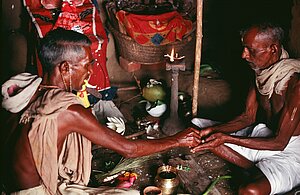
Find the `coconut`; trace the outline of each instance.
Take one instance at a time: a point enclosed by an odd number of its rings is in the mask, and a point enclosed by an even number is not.
[[[155,81],[154,79],[150,79],[146,86],[142,89],[142,96],[147,100],[151,102],[157,102],[155,101],[159,100],[163,101],[165,98],[166,94],[162,86],[161,82]]]

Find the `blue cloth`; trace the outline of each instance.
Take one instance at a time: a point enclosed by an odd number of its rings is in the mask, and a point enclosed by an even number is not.
[[[118,88],[113,86],[110,87],[110,88],[103,90],[99,91],[99,93],[100,93],[102,97],[101,100],[113,100],[115,98],[116,94]],[[93,105],[97,103],[100,99],[101,98],[98,98],[90,94],[88,95],[88,99],[91,105]]]

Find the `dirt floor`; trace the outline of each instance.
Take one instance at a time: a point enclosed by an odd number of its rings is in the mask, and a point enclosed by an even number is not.
[[[247,177],[243,171],[235,166],[226,162],[218,157],[207,151],[195,154],[191,154],[187,149],[176,148],[171,150],[137,159],[130,159],[134,162],[130,165],[121,163],[125,160],[119,155],[107,149],[95,147],[93,151],[93,173],[91,179],[91,185],[97,186],[102,185],[116,185],[115,182],[101,183],[104,173],[108,173],[112,170],[116,170],[117,166],[120,170],[124,170],[136,173],[138,176],[132,187],[138,190],[142,193],[145,187],[155,185],[155,178],[158,167],[168,164],[175,167],[180,166],[188,168],[184,170],[178,170],[178,174],[180,181],[176,194],[203,194],[206,190],[210,190],[209,195],[237,194],[237,190],[240,183]],[[113,101],[127,120],[125,137],[126,136],[142,132],[142,134],[132,138],[148,139],[144,126],[138,124],[142,121],[159,122],[159,132],[156,136],[156,138],[167,136],[160,131],[164,121],[168,116],[168,111],[159,118],[151,117],[145,110],[145,104],[138,103],[143,99],[137,83],[141,83],[150,78],[163,81],[166,86],[170,86],[170,72],[164,70],[164,67],[143,67],[139,70],[131,73],[125,71],[116,64],[109,67],[110,75],[119,75],[116,77],[111,78],[112,85],[118,88],[117,94]],[[215,72],[210,72],[200,77],[198,114],[197,117],[204,117],[222,121],[228,120],[240,112],[242,104],[240,99],[233,99],[234,90],[228,82]],[[183,92],[188,95],[192,95],[193,81],[193,71],[180,72],[179,79],[179,91]],[[178,109],[180,118],[185,127],[190,126],[191,114],[185,115],[191,108],[190,104],[183,109],[179,101]],[[295,194],[297,190],[287,194]],[[215,187],[209,188],[210,185]]]
[[[177,191],[178,194],[202,194],[209,186],[214,181],[221,176],[227,175],[232,175],[229,164],[209,152],[205,152],[196,154],[191,154],[187,149],[174,149],[164,152],[152,155],[138,166],[129,170],[138,174],[138,178],[132,187],[141,191],[146,187],[150,185],[155,185],[154,180],[158,167],[165,164],[176,166],[181,165],[189,168],[189,171],[183,170],[177,171],[181,181]],[[137,121],[159,121],[159,132],[157,137],[161,137],[165,136],[161,130],[163,123],[169,116],[167,111],[164,115],[159,118],[149,116],[145,110],[145,104],[138,103],[143,99],[137,83],[141,84],[150,78],[162,81],[167,88],[169,95],[170,93],[171,73],[165,70],[164,67],[152,67],[142,66],[142,69],[130,73],[125,71],[116,64],[108,68],[111,75],[119,75],[115,78],[111,78],[112,86],[119,88],[114,101],[116,105],[123,114],[127,121],[127,127],[125,135],[129,135],[146,130],[138,125]],[[217,120],[227,120],[235,114],[234,109],[230,109],[231,99],[231,92],[230,85],[215,72],[213,71],[200,76],[199,101],[198,114],[202,117],[213,118]],[[103,174],[101,171],[107,171],[115,166],[121,160],[120,156],[109,150],[98,148],[93,151],[94,158],[93,163],[93,178],[94,185],[99,184],[98,176]],[[183,92],[191,97],[193,86],[193,72],[187,70],[179,73],[179,91]],[[209,194],[236,194],[236,185],[232,185],[235,179],[225,179],[219,181]],[[179,103],[178,107],[180,119],[184,127],[190,126],[191,117],[191,101],[187,101],[187,105]],[[147,134],[143,134],[134,138],[147,139]],[[194,179],[192,184],[188,182],[193,174]],[[223,114],[226,111],[231,114]]]

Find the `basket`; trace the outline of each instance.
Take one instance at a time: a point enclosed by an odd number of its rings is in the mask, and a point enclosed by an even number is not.
[[[172,48],[174,48],[175,52],[179,54],[180,56],[185,55],[188,62],[187,56],[193,58],[194,54],[194,46],[195,44],[194,31],[186,37],[181,41],[177,41],[169,44],[157,46],[146,46],[139,44],[133,39],[127,35],[123,34],[117,30],[108,22],[107,24],[109,31],[114,35],[117,51],[120,56],[130,61],[145,65],[157,64],[165,61],[164,55],[171,53]]]

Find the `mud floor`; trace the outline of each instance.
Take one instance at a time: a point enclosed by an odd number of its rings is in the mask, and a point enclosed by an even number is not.
[[[142,192],[144,188],[150,185],[154,185],[154,180],[158,167],[165,164],[169,164],[174,166],[181,165],[189,168],[189,171],[180,170],[178,174],[180,177],[180,184],[178,188],[177,194],[203,194],[214,181],[219,180],[210,190],[210,195],[237,194],[237,190],[240,183],[247,178],[246,174],[240,169],[233,165],[228,163],[209,152],[205,152],[192,154],[187,150],[177,148],[167,151],[149,156],[133,168],[126,171],[136,172],[138,176],[132,187]],[[118,88],[117,94],[113,101],[127,120],[125,136],[127,136],[144,131],[137,125],[137,121],[144,119],[150,121],[159,122],[160,127],[168,116],[168,110],[164,115],[159,118],[150,117],[145,111],[145,105],[138,102],[143,99],[138,84],[142,84],[147,79],[152,78],[162,81],[168,86],[170,86],[171,77],[169,72],[160,67],[145,67],[140,70],[130,73],[125,71],[116,64],[112,64],[109,68],[109,75],[119,75],[111,78],[111,85]],[[198,97],[198,110],[197,117],[202,117],[222,121],[228,120],[240,113],[243,108],[243,103],[247,87],[234,88],[233,85],[238,86],[242,83],[233,83],[222,78],[223,77],[214,71],[200,77]],[[93,150],[93,172],[90,185],[98,186],[102,184],[97,179],[97,175],[109,172],[122,160],[121,156],[113,152],[103,148],[98,148]],[[179,91],[183,92],[188,95],[192,96],[193,82],[193,71],[185,71],[179,73]],[[178,109],[180,118],[185,127],[190,126],[191,115],[185,115],[191,108],[191,103],[183,106],[179,101]],[[133,138],[148,139],[145,133]],[[298,188],[286,194],[291,195],[297,193]],[[232,178],[218,180],[222,176],[229,176]],[[115,185],[115,183],[110,183],[110,185]],[[158,136],[165,136],[160,134]]]
[[[158,167],[167,164],[175,166],[179,166],[188,167],[189,170],[179,170],[178,173],[182,181],[181,181],[177,191],[178,194],[201,194],[218,178],[222,176],[233,176],[229,167],[231,166],[221,159],[209,152],[204,152],[195,154],[191,154],[188,149],[177,148],[148,156],[146,160],[140,163],[137,167],[131,168],[127,171],[135,172],[138,176],[132,187],[142,192],[144,188],[150,185],[155,185],[154,180]],[[126,82],[118,82],[118,91],[115,99],[113,100],[126,119],[127,119],[125,136],[140,132],[144,130],[137,123],[137,121],[144,120],[159,122],[159,132],[157,136],[161,137],[165,136],[160,129],[163,124],[165,119],[169,117],[168,110],[164,115],[159,118],[152,117],[148,115],[144,108],[145,104],[138,103],[143,99],[136,82],[133,77],[141,81],[146,78],[153,77],[158,80],[165,79],[167,87],[169,83],[169,77],[168,73],[160,71],[151,71],[151,73],[143,74],[143,72],[128,75]],[[201,100],[199,106],[199,116],[214,117],[218,119],[226,120],[229,116],[223,117],[219,112],[215,112],[214,109],[226,109],[230,101],[231,92],[228,83],[219,78],[201,77],[201,83],[205,87],[201,87],[199,91],[199,97]],[[96,179],[104,172],[109,172],[122,160],[121,156],[109,150],[102,148],[98,148],[93,151],[93,173],[91,181],[91,185],[97,186],[102,182]],[[236,188],[233,179],[226,179],[218,181],[209,194],[235,194]],[[179,90],[189,95],[192,93],[192,85],[193,77],[192,73],[185,72],[180,74],[179,86]],[[191,101],[186,106],[179,103],[178,107],[180,118],[185,127],[189,127],[192,116],[183,114],[191,110]],[[133,138],[147,139],[147,134],[145,133]],[[129,77],[134,81],[127,81]],[[113,182],[108,185],[116,185]],[[193,174],[193,179],[185,177],[191,177]],[[187,182],[189,180],[192,182]]]

